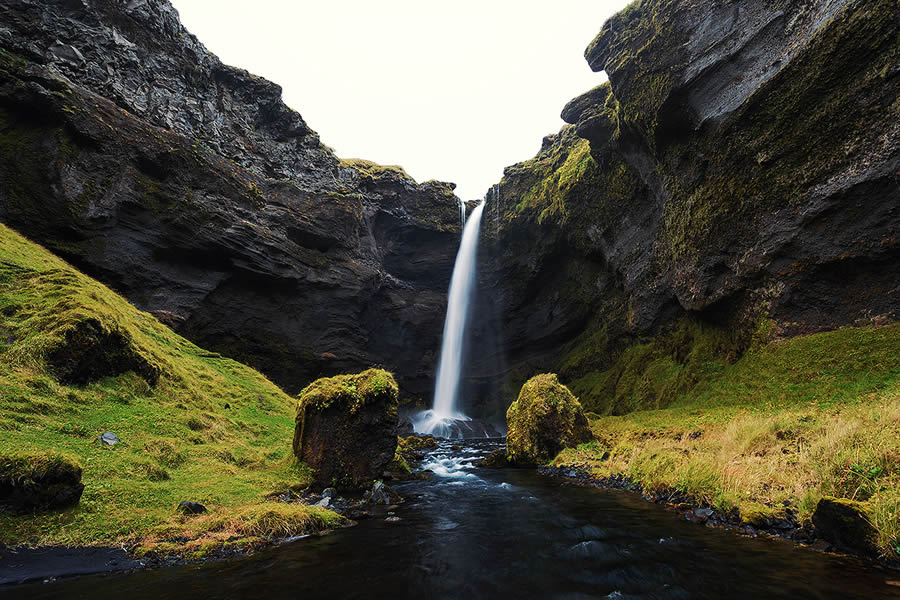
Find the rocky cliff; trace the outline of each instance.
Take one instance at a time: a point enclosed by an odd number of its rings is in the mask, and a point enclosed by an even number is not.
[[[472,384],[484,389],[488,380],[505,373],[498,404],[508,403],[519,383],[535,372],[555,369],[591,411],[614,413],[663,406],[700,379],[710,364],[730,363],[758,341],[896,318],[900,302],[900,193],[897,182],[900,163],[900,54],[897,4],[889,0],[785,0],[766,2],[647,0],[634,3],[605,24],[584,54],[592,70],[607,72],[610,81],[569,102],[561,114],[570,125],[545,140],[537,157],[506,169],[484,231],[482,314],[499,315],[481,331],[504,331],[503,343],[475,354]]]
[[[295,112],[283,104],[279,86],[221,62],[183,28],[168,0],[8,0],[0,8],[0,218],[104,282],[197,343],[258,367],[286,389],[295,391],[313,378],[380,364],[396,372],[404,394],[423,397],[430,391],[448,283],[460,231],[458,202],[449,183],[416,183],[400,169],[358,160],[339,160]]]

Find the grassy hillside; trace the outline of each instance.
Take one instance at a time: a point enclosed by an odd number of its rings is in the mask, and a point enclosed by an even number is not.
[[[187,546],[207,549],[225,539],[239,537],[239,544],[270,534],[291,534],[337,525],[342,518],[326,510],[264,501],[267,494],[304,484],[309,475],[292,460],[291,447],[296,402],[253,369],[197,347],[111,291],[5,226],[0,225],[0,456],[59,452],[77,461],[83,469],[84,494],[76,509],[24,517],[0,513],[0,542],[7,544],[129,544],[143,540],[144,548],[167,548],[181,544],[177,538],[200,538]],[[211,514],[192,518],[176,516],[176,505],[183,500],[202,502]],[[107,345],[107,361],[79,361],[78,350],[98,343]],[[107,430],[122,439],[114,447],[102,447],[96,437]]]
[[[711,354],[677,364],[663,352],[650,352],[650,345],[633,351],[633,355],[650,354],[644,364],[644,373],[657,373],[658,377],[629,377],[625,367],[617,377],[629,396],[641,389],[651,398],[665,390],[676,398],[662,410],[642,410],[621,416],[592,415],[591,424],[597,440],[576,450],[566,450],[555,460],[562,464],[581,463],[599,477],[623,472],[650,488],[675,488],[722,510],[737,508],[749,521],[760,516],[777,516],[789,501],[803,519],[811,515],[819,499],[826,495],[865,501],[869,518],[879,533],[878,545],[884,556],[900,555],[900,323],[876,327],[855,327],[756,345],[731,364],[714,361]],[[692,386],[678,383],[688,369]],[[660,368],[648,368],[656,360]],[[615,381],[607,388],[616,391]]]

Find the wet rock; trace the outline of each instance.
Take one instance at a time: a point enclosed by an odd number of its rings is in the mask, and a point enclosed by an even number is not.
[[[105,432],[98,437],[98,441],[105,446],[113,446],[121,441],[114,433],[110,432]]]
[[[324,498],[328,498],[333,497],[336,495],[336,490],[332,487],[328,487],[330,488],[325,488],[322,493],[322,497]]]
[[[55,453],[0,454],[0,508],[12,513],[29,513],[62,509],[78,504],[85,485],[81,482],[82,469],[75,461]]]
[[[293,447],[294,455],[314,470],[314,483],[334,487],[340,490],[361,490],[382,475],[394,457],[397,446],[398,404],[398,387],[391,374],[380,369],[371,369],[356,375],[346,375],[319,379],[305,388],[299,396]]]
[[[192,515],[201,514],[207,512],[207,508],[202,504],[197,502],[191,501],[182,501],[178,504],[177,511],[185,514]]]
[[[496,449],[487,456],[479,460],[474,462],[474,466],[485,468],[505,468],[510,466],[505,449]]]
[[[371,489],[366,492],[363,497],[363,501],[366,503],[384,505],[386,506],[392,504],[396,500],[400,499],[399,495],[381,481],[375,481]]]
[[[409,436],[414,434],[414,429],[412,421],[407,417],[405,417],[400,420],[398,427],[398,436]]]
[[[507,412],[507,455],[510,462],[521,465],[537,464],[549,461],[565,447],[573,447],[592,440],[593,436],[579,402],[566,387],[560,384],[555,374],[543,374],[532,378],[524,384],[517,400],[511,404]]]
[[[865,503],[855,501],[844,498],[838,498],[826,496],[819,501],[811,519],[819,536],[839,548],[864,555],[877,556],[877,547],[876,542],[877,532],[869,520]]]

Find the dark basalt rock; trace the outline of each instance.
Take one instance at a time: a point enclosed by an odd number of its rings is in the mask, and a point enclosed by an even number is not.
[[[400,170],[362,161],[340,161],[296,113],[283,103],[278,85],[222,63],[180,25],[177,13],[166,0],[67,2],[13,0],[3,4],[0,31],[0,219],[107,284],[199,345],[255,366],[288,390],[297,391],[315,378],[383,364],[399,373],[401,387],[412,396],[425,396],[430,392],[447,288],[460,232],[458,200],[450,183],[417,183]]]
[[[498,468],[505,468],[510,466],[505,449],[498,449],[491,452],[488,456],[473,463],[477,467],[497,469]]]
[[[320,379],[307,386],[299,396],[293,447],[294,456],[314,469],[314,484],[334,487],[339,490],[360,491],[372,485],[373,481],[381,477],[394,457],[398,442],[397,434],[398,418],[398,388],[391,374],[383,370],[371,369],[357,375],[346,375]]]
[[[888,0],[862,3],[847,0],[711,3],[679,1],[637,3],[609,20],[585,53],[591,68],[606,70],[610,81],[569,102],[561,116],[572,125],[545,139],[537,157],[506,169],[495,207],[489,199],[479,259],[483,288],[476,312],[494,321],[477,324],[469,380],[472,397],[509,398],[531,374],[553,369],[567,385],[612,367],[627,347],[657,335],[687,318],[733,331],[737,356],[747,347],[762,317],[773,320],[771,336],[784,337],[827,330],[877,318],[890,322],[900,313],[900,241],[895,225],[900,198],[900,138],[894,107],[900,88],[896,59],[896,5]],[[576,391],[587,408],[603,412],[628,410],[609,406],[608,397],[585,386]],[[488,343],[502,332],[501,344]]]
[[[877,532],[867,517],[864,504],[844,498],[824,497],[819,501],[813,514],[812,519],[818,535],[840,549],[869,556],[877,556]]]

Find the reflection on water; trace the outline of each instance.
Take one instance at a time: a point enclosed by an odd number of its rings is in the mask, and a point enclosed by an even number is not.
[[[887,582],[900,579],[900,574],[867,567],[854,560],[817,554],[782,541],[753,540],[679,521],[675,515],[630,493],[564,486],[529,470],[490,470],[473,467],[472,462],[497,446],[497,441],[468,442],[462,450],[452,451],[448,442],[427,457],[424,467],[435,471],[432,479],[395,486],[409,500],[396,511],[401,521],[370,520],[322,538],[311,538],[268,550],[246,559],[101,577],[91,577],[3,590],[1,596],[30,598],[85,598],[98,595],[129,600],[173,598],[411,598],[480,598],[763,599],[900,598],[900,588]]]

